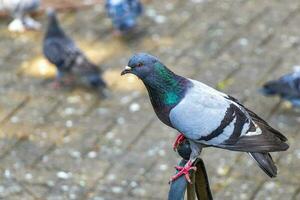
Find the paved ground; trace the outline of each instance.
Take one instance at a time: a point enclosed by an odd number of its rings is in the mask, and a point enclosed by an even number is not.
[[[291,110],[277,98],[264,98],[255,91],[265,81],[279,76],[291,70],[292,66],[300,64],[299,52],[300,48],[300,2],[296,0],[281,1],[277,0],[226,0],[222,1],[204,0],[162,0],[147,2],[146,15],[142,20],[140,26],[144,33],[135,39],[122,40],[112,37],[110,21],[105,17],[102,4],[76,12],[63,13],[59,16],[67,32],[74,37],[91,58],[106,70],[105,76],[111,88],[111,98],[100,101],[93,92],[82,88],[69,89],[56,91],[49,88],[47,78],[53,76],[54,70],[42,59],[41,50],[42,33],[32,32],[20,35],[7,33],[6,29],[7,19],[1,20],[0,45],[0,138],[0,199],[88,199],[99,200],[130,199],[166,199],[168,188],[167,180],[174,172],[173,166],[180,160],[170,147],[176,133],[159,122],[154,115],[147,96],[140,82],[132,77],[120,77],[119,73],[134,52],[147,51],[156,55],[176,72],[202,81],[236,97],[288,136],[291,147],[288,152],[273,155],[279,168],[279,176],[271,180],[255,165],[248,155],[215,149],[204,149],[203,158],[206,163],[215,199],[246,199],[250,200],[281,199],[293,200],[300,199],[300,156],[299,113]],[[46,20],[42,16],[38,18],[45,24]]]

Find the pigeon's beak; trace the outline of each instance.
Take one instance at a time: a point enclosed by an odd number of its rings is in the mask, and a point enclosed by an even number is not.
[[[121,76],[127,74],[127,73],[131,73],[131,70],[132,68],[128,66],[126,66],[124,70],[121,72]]]

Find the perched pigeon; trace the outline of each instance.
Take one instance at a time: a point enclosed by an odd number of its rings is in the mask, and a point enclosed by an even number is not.
[[[40,0],[0,0],[0,8],[7,11],[11,14],[14,19],[9,25],[8,28],[10,31],[21,32],[25,31],[27,29],[33,29],[37,30],[41,27],[40,23],[31,18],[31,17],[27,14],[34,11],[38,9],[40,5]]]
[[[176,167],[181,171],[171,179],[177,179],[180,175],[185,175],[189,182],[188,174],[191,169],[195,170],[193,163],[200,154],[202,147],[211,146],[236,151],[248,152],[253,157],[264,172],[271,177],[275,177],[277,173],[276,167],[269,152],[283,151],[288,149],[287,138],[279,132],[270,126],[267,122],[245,107],[234,98],[218,91],[200,82],[177,75],[170,70],[155,57],[145,53],[140,53],[133,56],[121,74],[122,75],[129,73],[134,74],[142,80],[148,91],[152,105],[157,116],[164,123],[180,132],[178,139],[182,141],[182,136],[186,137],[190,145],[192,152],[188,163],[183,167]]]
[[[115,29],[118,34],[123,34],[131,30],[136,26],[137,22],[137,17],[141,15],[143,10],[141,2],[138,0],[106,0],[106,8],[108,15],[112,20],[113,25]]]
[[[272,95],[278,95],[282,98],[291,102],[293,106],[298,107],[300,107],[300,70],[299,68],[295,68],[293,73],[288,74],[283,76],[277,80],[273,80],[266,83],[265,83],[260,91],[265,95],[269,96]]]
[[[103,95],[104,88],[106,87],[106,83],[102,80],[101,76],[102,72],[97,68],[97,66],[90,62],[83,53],[76,45],[64,32],[60,26],[58,21],[56,17],[56,13],[51,8],[46,12],[48,12],[49,24],[45,36],[43,44],[43,51],[46,58],[57,67],[57,72],[56,85],[70,81],[70,78],[74,78],[84,84],[97,89]]]

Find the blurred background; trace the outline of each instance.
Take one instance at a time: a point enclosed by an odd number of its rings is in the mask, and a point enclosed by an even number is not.
[[[32,16],[42,24],[42,31],[27,31],[23,33],[14,33],[7,30],[7,26],[11,20],[5,11],[1,12],[0,29],[0,199],[89,199],[93,200],[138,199],[154,200],[166,199],[169,187],[168,181],[180,159],[172,149],[172,145],[177,133],[160,122],[154,114],[147,93],[139,80],[132,76],[120,76],[121,71],[133,53],[142,51],[154,54],[176,73],[202,81],[239,99],[248,107],[264,118],[288,137],[290,148],[287,152],[272,153],[279,169],[277,178],[269,179],[247,154],[209,148],[204,149],[202,156],[206,164],[214,199],[243,199],[247,200],[274,199],[300,199],[300,141],[299,129],[300,113],[278,98],[266,98],[256,91],[266,81],[277,78],[283,74],[290,72],[294,66],[300,65],[300,27],[300,2],[296,0],[281,1],[255,0],[159,0],[143,0],[144,12],[138,21],[137,33],[132,36],[117,36],[113,34],[113,27],[110,19],[106,13],[104,0],[44,0],[39,10]],[[58,9],[58,17],[65,32],[73,38],[88,58],[104,70],[103,76],[108,85],[110,96],[101,100],[94,91],[81,87],[53,89],[47,84],[55,77],[56,69],[44,57],[42,51],[42,41],[47,22],[45,10],[49,5]]]

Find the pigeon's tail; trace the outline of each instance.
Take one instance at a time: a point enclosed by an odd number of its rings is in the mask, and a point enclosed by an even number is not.
[[[90,83],[92,87],[99,88],[105,88],[106,86],[106,84],[104,80],[102,80],[102,78],[98,75],[100,74],[92,74],[88,76],[89,82]]]
[[[261,89],[260,90],[261,93],[265,95],[274,95],[278,93],[279,85],[277,81],[270,81],[266,83],[265,83]]]
[[[277,167],[276,167],[274,162],[270,154],[268,153],[267,153],[249,152],[249,154],[257,163],[262,170],[271,178],[276,177],[277,173]]]
[[[117,25],[119,30],[124,33],[127,32],[131,31],[132,30],[136,27],[136,19],[134,17],[130,17],[130,18],[125,19]]]
[[[106,82],[102,79],[101,75],[97,74],[99,73],[94,74],[96,73],[88,75],[89,84],[94,88],[96,88],[98,90],[101,97],[106,97],[106,86],[107,88]]]

